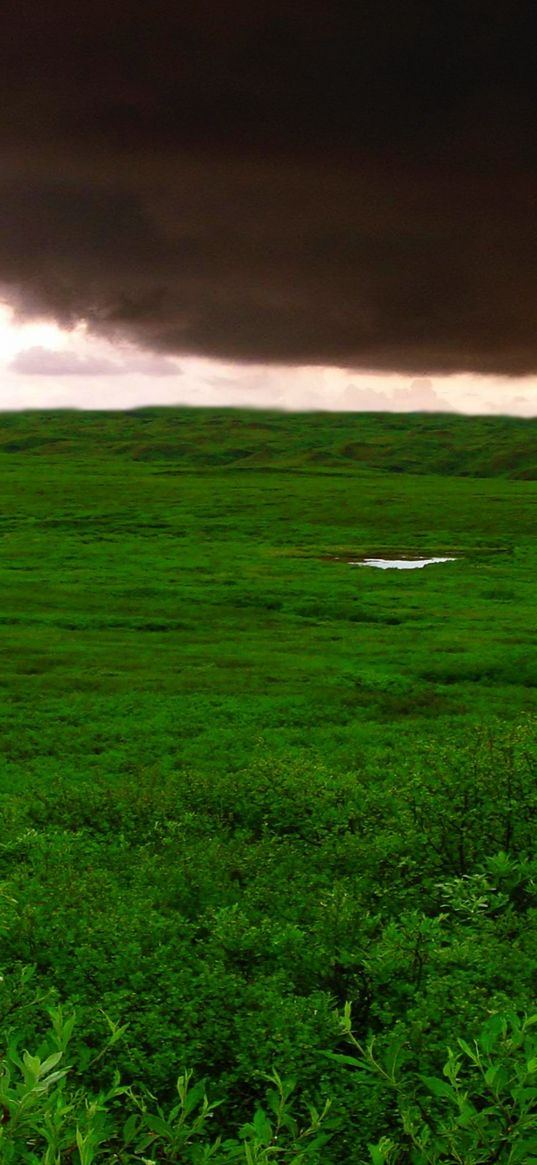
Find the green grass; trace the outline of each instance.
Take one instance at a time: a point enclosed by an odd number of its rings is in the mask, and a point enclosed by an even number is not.
[[[84,460],[115,455],[131,460],[151,463],[155,469],[228,469],[334,473],[368,467],[388,472],[537,479],[537,421],[505,417],[465,417],[448,414],[335,413],[292,414],[232,409],[144,408],[125,413],[55,411],[2,414],[0,430],[0,452],[10,455],[23,453],[33,458],[50,454]]]
[[[4,816],[0,874],[14,899],[3,939],[7,1015],[21,964],[35,963],[37,986],[78,1007],[81,1057],[98,1043],[104,1023],[98,1006],[131,1025],[118,1057],[125,1078],[140,1074],[165,1096],[178,1070],[191,1065],[226,1096],[230,1113],[244,1116],[259,1093],[258,1071],[298,1071],[305,1097],[328,1087],[346,1112],[361,1104],[362,1137],[371,1137],[386,1115],[376,1094],[365,1103],[354,1078],[336,1073],[322,1053],[338,1035],[332,1009],[350,996],[360,1028],[387,1038],[399,1025],[432,1067],[451,1030],[480,1026],[489,1009],[509,999],[524,1009],[534,993],[533,882],[523,863],[532,860],[537,663],[535,650],[537,453],[534,423],[489,418],[296,416],[141,409],[133,414],[6,414],[0,419],[1,557],[0,789]],[[513,861],[506,906],[452,907],[440,923],[445,893],[458,903],[456,878],[484,878],[496,878],[491,896],[504,894],[507,875],[485,873],[500,849]],[[335,559],[392,552],[455,554],[457,561],[412,572],[376,571]],[[25,1009],[17,1018],[21,1041],[37,1036]]]

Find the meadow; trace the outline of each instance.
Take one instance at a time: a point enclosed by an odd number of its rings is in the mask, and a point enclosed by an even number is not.
[[[71,1075],[41,1090],[58,1105],[71,1078],[80,1097],[101,1096],[99,1123],[84,1148],[48,1113],[49,1126],[0,1124],[0,1158],[7,1162],[282,1161],[343,1165],[349,1162],[530,1161],[537,1156],[520,1097],[513,1101],[509,1072],[530,1061],[525,1023],[536,989],[537,653],[536,601],[537,423],[500,418],[309,414],[146,409],[127,414],[23,413],[0,416],[2,654],[0,719],[2,1026],[16,1076],[23,1051],[63,1050],[60,1016],[77,1015],[70,1041]],[[483,1157],[482,1093],[456,1129],[472,1146],[436,1136],[449,1100],[437,1087],[459,1087],[442,1072],[448,1045],[475,1040],[493,1017],[498,1025],[482,1056],[498,1045],[497,1144]],[[221,1105],[181,1142],[163,1131],[179,1075],[189,1069]],[[382,571],[348,564],[351,558],[390,553],[454,555],[455,561],[415,571]],[[280,1079],[293,1081],[293,1116],[274,1123]],[[424,1078],[438,1080],[432,1115],[418,1094]],[[139,1088],[161,1106],[148,1133]],[[333,1104],[318,1129],[310,1106],[320,1115],[327,1096]],[[117,1093],[116,1070],[132,1096]],[[46,1035],[52,1007],[57,1035]]]

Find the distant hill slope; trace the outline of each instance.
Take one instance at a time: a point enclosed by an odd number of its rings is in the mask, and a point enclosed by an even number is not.
[[[537,479],[537,421],[506,417],[467,417],[449,414],[329,413],[290,413],[231,409],[146,408],[125,412],[32,411],[0,414],[0,454],[115,456],[161,464],[169,469],[278,469],[342,471],[369,469],[409,473]]]

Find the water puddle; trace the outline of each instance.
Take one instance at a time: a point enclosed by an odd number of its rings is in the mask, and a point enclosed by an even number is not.
[[[393,569],[404,570],[419,569],[432,564],[456,561],[455,557],[410,558],[388,559],[390,558],[370,558],[368,557],[357,560],[348,560],[348,565],[367,566],[382,569]]]

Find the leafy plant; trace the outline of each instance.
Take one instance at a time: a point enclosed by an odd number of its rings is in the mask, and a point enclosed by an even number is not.
[[[450,1047],[441,1075],[427,1075],[411,1070],[408,1065],[408,1051],[400,1039],[392,1040],[382,1055],[378,1053],[375,1038],[363,1045],[352,1033],[350,1006],[346,1006],[341,1022],[341,1031],[358,1052],[358,1057],[334,1055],[334,1059],[353,1068],[359,1073],[381,1080],[394,1097],[400,1128],[369,1147],[373,1165],[482,1165],[537,1165],[537,1014],[520,1016],[513,1012],[491,1015],[473,1042],[458,1037],[455,1047]]]

